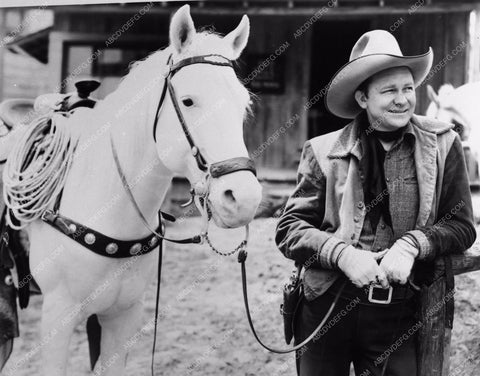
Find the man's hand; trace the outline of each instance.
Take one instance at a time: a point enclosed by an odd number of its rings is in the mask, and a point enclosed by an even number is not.
[[[362,287],[371,283],[380,283],[385,288],[389,287],[388,279],[383,269],[378,264],[376,260],[381,258],[387,251],[376,253],[357,249],[349,244],[339,255],[337,262],[338,266],[357,287]]]
[[[406,284],[412,268],[415,259],[418,255],[419,251],[415,245],[414,245],[412,240],[401,237],[392,245],[383,258],[379,266],[384,270],[389,282],[397,282],[401,284]]]

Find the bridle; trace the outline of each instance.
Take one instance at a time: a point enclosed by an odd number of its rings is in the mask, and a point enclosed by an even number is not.
[[[166,62],[169,64],[169,69],[165,76],[165,80],[160,100],[157,107],[153,130],[154,141],[156,142],[156,131],[159,119],[159,116],[166,94],[167,89],[169,94],[182,129],[189,144],[192,154],[196,161],[198,168],[204,172],[208,172],[214,178],[219,177],[234,172],[242,170],[248,170],[256,174],[253,160],[246,157],[238,157],[225,160],[217,163],[209,164],[194,141],[179,105],[175,91],[171,81],[174,75],[180,71],[184,67],[196,64],[205,64],[229,67],[233,69],[233,62],[222,55],[212,54],[186,58],[176,63],[173,63],[171,54]]]
[[[456,116],[459,120],[455,119],[452,115],[450,122],[456,127],[454,128],[460,127],[461,130],[464,131],[466,130],[469,123],[468,122],[464,117],[456,108],[451,106],[445,107],[441,107],[439,103],[433,102],[435,104],[436,108],[436,112],[434,117],[437,118],[441,110],[445,111],[449,111],[451,114]],[[460,134],[462,132],[456,131]]]
[[[245,238],[233,251],[227,252],[222,252],[215,248],[208,237],[208,225],[211,218],[211,212],[208,206],[208,198],[210,183],[211,179],[215,179],[228,174],[243,170],[250,171],[256,176],[256,170],[253,160],[247,157],[237,157],[213,163],[209,163],[203,155],[194,140],[180,107],[172,81],[173,76],[185,67],[196,64],[206,64],[234,69],[232,61],[224,56],[216,54],[210,54],[186,58],[174,63],[171,54],[167,61],[169,68],[165,76],[162,93],[157,107],[153,130],[154,141],[156,142],[156,131],[162,106],[166,96],[166,90],[168,90],[174,109],[184,134],[191,149],[191,153],[195,160],[199,169],[205,173],[204,181],[196,184],[191,190],[191,199],[182,206],[186,207],[195,201],[204,219],[204,227],[201,235],[202,241],[206,240],[211,249],[215,252],[221,255],[228,256],[245,247],[248,240],[248,224],[246,227],[246,233]]]
[[[204,157],[194,140],[180,107],[172,82],[172,77],[185,67],[196,64],[206,64],[225,67],[233,69],[233,64],[231,60],[221,55],[210,54],[186,58],[174,63],[171,54],[167,61],[168,69],[164,75],[164,83],[161,95],[156,109],[153,127],[153,139],[156,144],[156,132],[162,108],[168,91],[176,114],[193,156],[200,171],[205,174],[202,181],[196,183],[190,191],[191,197],[189,201],[181,206],[185,207],[195,202],[204,219],[204,225],[201,234],[191,238],[178,240],[167,238],[152,229],[143,216],[131,192],[120,164],[114,143],[111,137],[111,146],[118,172],[122,180],[125,189],[135,207],[145,226],[159,238],[176,243],[202,243],[206,241],[212,250],[220,255],[227,256],[245,248],[248,240],[248,225],[245,226],[246,230],[245,239],[231,252],[222,252],[215,248],[208,237],[208,227],[211,217],[211,211],[208,204],[209,189],[211,180],[232,173],[243,170],[252,172],[256,176],[256,170],[253,160],[247,157],[236,157],[217,162],[211,163]]]

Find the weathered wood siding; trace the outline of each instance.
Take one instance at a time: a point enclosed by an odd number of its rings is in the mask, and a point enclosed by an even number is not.
[[[2,90],[4,99],[17,98],[34,98],[49,91],[50,87],[48,83],[48,74],[49,76],[48,66],[39,62],[32,57],[13,53],[6,50],[4,57],[4,77]]]
[[[274,177],[279,170],[290,169],[295,170],[299,155],[299,149],[307,137],[307,113],[302,108],[309,98],[309,83],[311,35],[308,31],[299,38],[294,39],[294,33],[306,20],[301,17],[269,17],[253,16],[251,20],[251,35],[248,47],[247,53],[256,53],[267,54],[272,53],[283,44],[289,43],[288,47],[280,58],[285,58],[283,77],[285,89],[283,94],[266,94],[258,93],[254,108],[255,118],[246,127],[246,140],[249,150],[256,156],[256,162],[265,176]]]

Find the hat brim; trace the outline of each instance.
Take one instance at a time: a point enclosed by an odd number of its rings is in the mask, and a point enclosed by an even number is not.
[[[363,56],[351,61],[338,70],[330,82],[328,88],[325,99],[326,108],[332,113],[338,117],[350,119],[355,118],[362,110],[354,98],[354,94],[359,85],[373,75],[386,69],[405,66],[411,70],[415,87],[419,86],[427,76],[431,68],[433,61],[433,51],[429,47],[429,51],[425,54],[413,56],[400,56],[385,54],[374,54]]]
[[[18,125],[28,123],[31,119],[31,113],[34,107],[34,100],[30,99],[9,99],[0,103],[0,120],[4,122],[8,127],[13,128]]]

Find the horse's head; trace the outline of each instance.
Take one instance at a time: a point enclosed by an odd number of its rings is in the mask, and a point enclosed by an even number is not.
[[[457,108],[454,94],[455,88],[450,84],[445,84],[440,87],[438,94],[435,91],[430,85],[427,85],[427,93],[428,97],[431,101],[427,109],[426,116],[435,118],[446,123],[451,123],[455,125],[455,130],[460,136],[462,140],[467,140],[470,133],[470,125],[461,112]]]
[[[248,170],[248,154],[243,138],[243,122],[248,113],[250,98],[248,92],[237,78],[231,63],[239,57],[247,42],[249,34],[249,21],[247,16],[243,17],[237,28],[224,37],[210,32],[196,32],[189,10],[189,6],[185,5],[172,17],[170,28],[170,69],[166,69],[169,83],[159,115],[155,135],[159,156],[167,168],[176,173],[186,176],[198,194],[205,193],[209,209],[216,224],[222,227],[238,227],[251,221],[261,199],[261,186],[252,171]],[[213,174],[212,165],[219,168],[217,172],[226,168],[230,173]],[[194,157],[195,150],[199,151],[198,157]],[[184,126],[180,123],[183,116]]]

